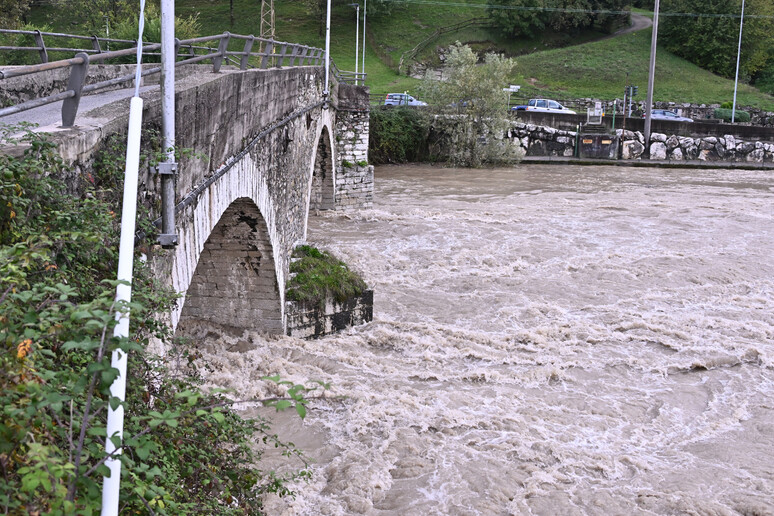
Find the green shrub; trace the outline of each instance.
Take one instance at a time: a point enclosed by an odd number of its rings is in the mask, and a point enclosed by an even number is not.
[[[725,101],[727,102],[723,102],[720,107],[722,109],[732,109],[733,107],[733,102],[731,101]]]
[[[288,284],[286,295],[287,299],[311,305],[317,304],[321,306],[325,303],[326,298],[330,297],[340,302],[354,296],[361,295],[368,287],[359,275],[349,269],[345,264],[328,253],[307,245],[303,245],[296,248],[293,253],[294,260],[290,266],[290,271],[293,275]]]
[[[73,195],[57,176],[66,170],[53,145],[37,134],[28,133],[23,138],[29,146],[22,159],[0,154],[0,471],[0,514],[93,514],[99,511],[101,500],[107,405],[111,403],[109,387],[118,372],[110,364],[111,351],[119,348],[130,353],[122,455],[121,513],[130,514],[262,514],[263,494],[293,495],[285,484],[291,479],[309,477],[304,468],[283,478],[260,468],[258,443],[280,448],[289,457],[303,458],[292,444],[283,444],[262,418],[243,419],[229,408],[232,402],[218,394],[203,394],[195,371],[197,354],[183,342],[171,343],[170,363],[184,366],[172,372],[145,349],[151,337],[169,341],[171,331],[158,317],[173,307],[176,295],[156,282],[148,267],[136,260],[131,305],[130,338],[118,340],[110,337],[115,323],[115,278],[119,222],[116,216],[122,192],[119,175],[113,170],[99,170],[86,178],[78,193]],[[294,406],[304,416],[303,386],[291,386],[286,399],[268,401],[278,408]],[[103,158],[100,166],[118,166],[119,160]],[[19,131],[0,127],[0,139]]]
[[[41,59],[38,50],[8,50],[0,52],[0,65],[24,65],[41,64]],[[0,46],[19,47],[36,47],[38,46],[33,35],[23,34],[0,34]],[[30,24],[26,24],[18,29],[24,31],[32,31],[39,30],[42,32],[51,32],[52,28],[48,25],[36,26]],[[50,55],[48,60],[60,59],[62,56]],[[48,39],[46,45],[50,45]],[[66,57],[72,57],[71,54]]]
[[[724,120],[726,122],[731,122],[732,116],[732,110],[730,109],[719,108],[714,110],[714,116],[715,118]],[[734,116],[735,122],[741,122],[739,123],[749,122],[751,118],[749,113],[744,111],[736,110]]]
[[[426,146],[429,127],[428,118],[423,110],[407,107],[384,107],[371,110],[370,116],[369,143],[369,159],[373,164],[394,163],[403,163],[423,160],[426,153]]]

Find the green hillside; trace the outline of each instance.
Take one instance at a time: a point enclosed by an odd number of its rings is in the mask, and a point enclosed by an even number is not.
[[[587,32],[570,41],[566,35],[546,33],[539,41],[502,38],[497,30],[487,27],[469,27],[437,37],[418,58],[432,65],[438,62],[436,48],[458,40],[480,51],[499,50],[516,57],[518,65],[511,83],[521,85],[523,97],[548,96],[560,99],[591,98],[610,99],[622,97],[628,71],[630,83],[640,85],[640,100],[645,97],[651,33],[649,29],[601,41],[602,34]],[[431,35],[438,28],[486,16],[485,0],[469,0],[463,8],[457,0],[450,0],[449,5],[410,3],[393,9],[391,15],[368,18],[366,64],[369,85],[374,93],[415,90],[419,80],[396,74],[401,55]],[[733,99],[733,81],[719,77],[663,50],[658,49],[654,99],[660,101],[707,103],[719,103]],[[208,0],[178,0],[176,7],[178,16],[198,16],[202,34],[213,34],[225,31],[258,35],[260,28],[260,0],[233,0],[233,27],[229,10],[229,2]],[[324,36],[319,33],[319,23],[310,16],[299,0],[275,0],[277,39],[324,47]],[[337,5],[332,12],[331,54],[340,69],[354,70],[355,10],[347,5]],[[740,83],[737,103],[774,110],[774,97]],[[45,20],[45,10],[37,8],[31,17],[36,24]]]

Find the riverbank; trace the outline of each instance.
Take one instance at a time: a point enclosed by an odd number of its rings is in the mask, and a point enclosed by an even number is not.
[[[599,166],[648,167],[686,169],[723,169],[756,170],[774,170],[774,163],[719,162],[712,162],[696,160],[675,161],[667,160],[610,160],[587,158],[550,156],[526,156],[522,159],[521,163],[564,165]]]

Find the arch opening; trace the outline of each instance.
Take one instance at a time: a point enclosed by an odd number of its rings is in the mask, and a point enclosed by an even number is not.
[[[186,327],[197,321],[205,321],[227,327],[239,329],[252,329],[272,334],[284,333],[280,295],[272,246],[265,220],[255,203],[250,198],[238,198],[227,208],[207,239],[198,260],[194,274],[186,293],[177,331],[186,334]]]
[[[310,194],[310,202],[309,206],[310,210],[330,210],[334,209],[334,180],[333,157],[331,146],[331,138],[327,127],[323,127],[316,149],[312,175]]]

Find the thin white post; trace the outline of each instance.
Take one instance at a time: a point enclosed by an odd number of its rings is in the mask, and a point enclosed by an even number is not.
[[[331,0],[327,0],[326,26],[325,49],[325,81],[323,95],[327,98],[329,95],[329,85],[330,63],[330,31],[331,9]]]
[[[742,39],[743,21],[745,4],[745,0],[742,0],[742,7],[740,23],[739,39],[737,57],[736,65],[736,69],[733,100],[732,109],[732,114],[731,123],[735,123],[735,115],[737,95],[738,80],[740,61],[740,56]]]
[[[123,200],[121,220],[121,228],[117,280],[124,282],[116,287],[116,301],[128,304],[131,300],[131,285],[133,273],[134,243],[136,214],[143,100],[136,96],[131,98]],[[111,367],[118,369],[118,375],[111,385],[110,390],[111,397],[117,398],[122,402],[116,409],[108,408],[106,450],[107,454],[116,454],[104,462],[110,471],[110,477],[103,477],[102,516],[116,516],[118,512],[120,493],[121,462],[117,456],[121,451],[110,438],[116,436],[122,441],[123,431],[124,402],[127,379],[127,354],[116,348],[112,354]],[[115,338],[129,338],[129,313],[123,305],[116,313],[117,324],[112,332]]]
[[[361,73],[365,74],[365,68],[366,46],[366,28],[367,6],[367,0],[365,0],[364,3],[363,27],[362,53],[362,60]]]
[[[651,122],[655,68],[655,62],[657,41],[659,10],[659,0],[655,0],[651,47],[647,97],[646,104],[646,114],[644,132],[645,144],[648,149],[650,148]]]
[[[359,4],[354,4],[356,8],[356,30],[355,53],[355,85],[357,85],[358,61],[359,39]]]
[[[133,274],[134,244],[137,209],[137,198],[143,102],[139,95],[141,73],[145,0],[140,1],[139,27],[136,53],[135,92],[130,102],[127,147],[125,161],[125,175],[122,208],[117,279],[122,282],[116,288],[116,301],[119,305],[115,316],[117,323],[113,331],[113,336],[119,338],[129,338],[129,314],[127,305],[131,300],[131,285]],[[110,477],[103,477],[101,516],[118,516],[120,493],[121,462],[117,455],[121,454],[121,444],[123,436],[124,405],[127,378],[127,355],[119,349],[112,351],[111,366],[118,370],[118,375],[110,387],[110,394],[121,402],[115,410],[108,406],[106,430],[107,436],[105,447],[106,454],[110,455],[105,464],[110,471]],[[111,437],[117,437],[119,441],[118,446],[112,441]]]

